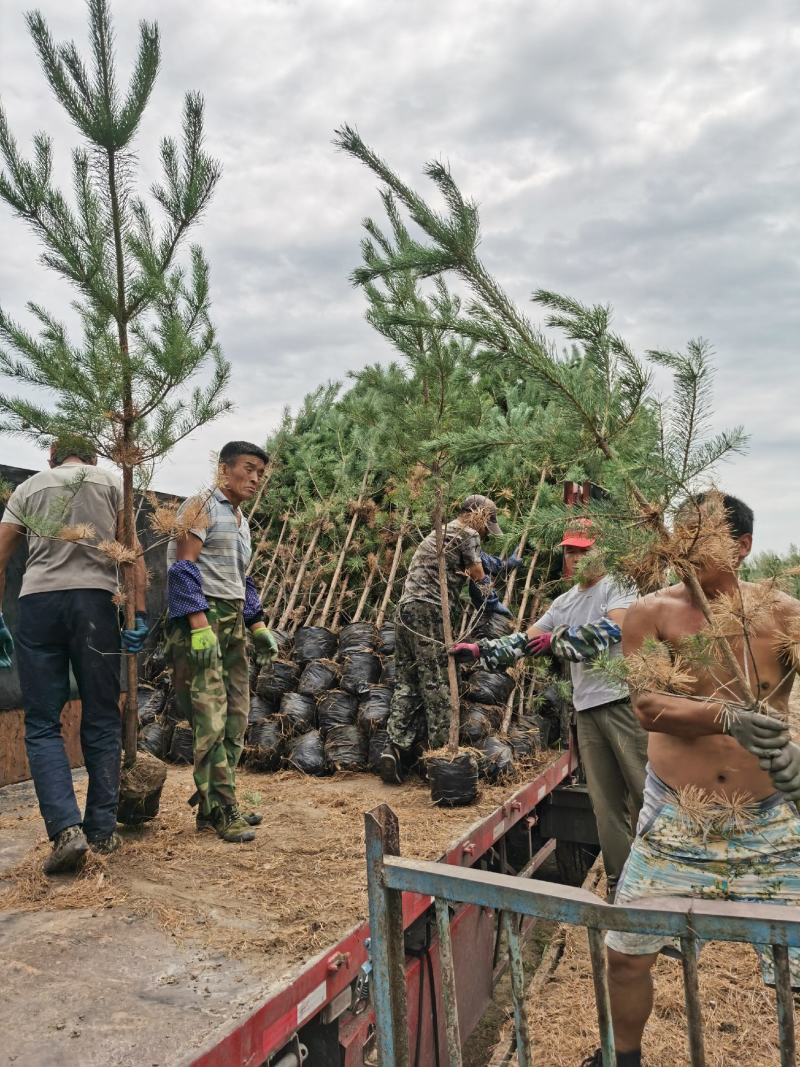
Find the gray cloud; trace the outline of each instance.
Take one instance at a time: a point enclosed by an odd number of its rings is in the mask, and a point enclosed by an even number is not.
[[[357,261],[360,219],[379,208],[371,175],[331,147],[332,128],[348,120],[413,183],[424,189],[420,166],[431,157],[448,159],[463,190],[481,203],[486,261],[521,304],[539,284],[615,306],[618,326],[638,349],[682,346],[690,336],[707,336],[718,354],[716,427],[743,422],[753,437],[749,455],[721,468],[720,479],[751,502],[759,519],[757,546],[783,548],[793,539],[800,423],[797,408],[798,260],[800,140],[795,89],[800,25],[791,0],[635,3],[631,0],[481,3],[476,0],[385,4],[356,0],[332,3],[174,1],[137,0],[136,5],[115,5],[120,50],[129,61],[138,18],[158,18],[162,33],[163,69],[137,146],[144,180],[156,174],[158,139],[178,129],[182,92],[194,87],[206,94],[208,145],[225,162],[224,180],[198,235],[211,259],[215,322],[234,371],[231,393],[238,411],[178,448],[158,480],[167,489],[187,492],[204,473],[206,452],[228,436],[264,437],[283,409],[316,385],[391,354],[363,321],[363,302],[347,280]],[[23,145],[40,125],[53,133],[63,176],[74,137],[38,73],[17,2],[0,0],[0,95]],[[37,248],[19,222],[0,209],[0,301],[24,319],[24,302],[31,297],[67,315],[69,294],[36,263]],[[84,38],[84,5],[48,0],[40,4],[57,37]],[[32,448],[7,444],[4,455],[33,465],[40,459]]]

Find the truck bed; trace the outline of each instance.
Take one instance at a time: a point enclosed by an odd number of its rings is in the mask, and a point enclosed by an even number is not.
[[[194,1050],[205,1049],[294,979],[312,959],[331,948],[367,918],[362,813],[386,800],[399,815],[403,852],[429,858],[440,857],[478,821],[495,813],[521,784],[485,787],[477,804],[465,809],[443,810],[432,807],[427,787],[416,779],[400,787],[387,787],[368,774],[315,779],[288,772],[272,775],[240,773],[239,793],[243,806],[257,807],[266,817],[253,845],[235,846],[194,830],[194,816],[186,801],[193,788],[190,768],[170,767],[159,818],[140,831],[124,830],[125,848],[104,860],[94,858],[80,876],[46,880],[39,870],[48,846],[30,783],[0,789],[0,963],[4,992],[0,1013],[5,1057],[17,1067],[53,1065],[165,1065],[191,1061]],[[559,758],[554,752],[529,773],[540,773]],[[76,791],[85,792],[85,773],[76,772]]]

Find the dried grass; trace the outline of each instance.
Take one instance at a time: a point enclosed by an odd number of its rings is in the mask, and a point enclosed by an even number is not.
[[[127,547],[115,540],[102,540],[96,546],[99,551],[118,566],[134,563],[138,554],[136,550]]]
[[[711,833],[723,836],[743,834],[751,828],[753,823],[758,817],[758,804],[750,794],[736,791],[730,796],[715,792],[709,792],[692,784],[677,789],[678,816],[684,824],[689,835],[702,835],[704,839]]]
[[[694,692],[697,684],[697,679],[688,668],[688,663],[680,654],[672,658],[666,646],[662,650],[649,649],[645,652],[636,652],[626,656],[624,661],[626,677],[630,689],[635,692],[643,692],[652,690],[669,693],[686,694]]]
[[[59,530],[57,535],[58,539],[70,542],[89,541],[93,540],[96,535],[96,528],[90,523],[80,523],[82,524],[65,525]]]

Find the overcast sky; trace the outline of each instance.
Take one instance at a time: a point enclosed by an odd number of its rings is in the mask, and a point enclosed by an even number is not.
[[[794,0],[630,0],[444,0],[285,2],[277,0],[169,0],[132,0],[114,5],[122,69],[129,70],[139,17],[159,20],[163,66],[137,145],[145,183],[152,180],[159,137],[178,131],[183,92],[196,88],[206,96],[207,147],[224,161],[224,179],[197,236],[211,260],[214,322],[234,372],[230,392],[237,410],[178,447],[156,479],[157,488],[188,493],[206,476],[209,451],[233,436],[263,441],[287,404],[296,406],[310,388],[391,353],[363,321],[363,301],[346,280],[357,262],[360,220],[379,209],[372,175],[330,145],[334,128],[347,120],[407,178],[424,189],[421,167],[430,158],[447,158],[463,191],[481,202],[484,258],[520,304],[539,286],[615,306],[617,327],[636,348],[680,348],[692,336],[711,340],[718,360],[716,428],[743,422],[751,435],[750,453],[720,470],[720,484],[745,498],[757,512],[756,549],[783,549],[800,538],[796,528],[800,452],[798,256],[800,148],[797,84],[800,54],[800,13]],[[0,96],[25,151],[40,127],[54,135],[59,173],[66,174],[75,134],[45,86],[17,0],[0,0]],[[64,313],[71,294],[38,264],[36,242],[0,204],[0,303],[22,320],[27,299]],[[82,0],[44,0],[40,5],[57,39],[87,37]],[[43,454],[13,439],[0,440],[0,462],[39,467]]]

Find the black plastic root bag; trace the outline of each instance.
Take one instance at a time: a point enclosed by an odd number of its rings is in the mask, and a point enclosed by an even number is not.
[[[339,633],[339,654],[343,658],[357,652],[371,652],[375,650],[377,643],[378,636],[373,624],[366,622],[357,622],[342,627]]]
[[[426,767],[431,789],[431,798],[434,804],[444,807],[456,807],[470,805],[478,796],[478,764],[473,754],[461,752],[453,759],[438,757],[429,757],[426,761]]]
[[[392,689],[383,685],[373,685],[359,703],[357,723],[362,732],[368,735],[380,729],[385,727],[391,709]]]
[[[251,725],[257,722],[262,721],[277,711],[278,704],[272,700],[268,700],[256,694],[251,696],[248,718],[248,724]]]
[[[194,760],[193,749],[193,732],[192,727],[187,721],[176,723],[173,733],[168,756],[170,762],[181,764],[193,764]]]
[[[378,648],[382,655],[386,656],[395,654],[395,625],[392,623],[386,623],[381,628],[379,632]]]
[[[493,672],[478,669],[469,676],[465,698],[470,701],[482,704],[497,705],[505,705],[509,696],[514,688],[514,680],[505,671]]]
[[[477,743],[474,747],[479,751],[479,775],[490,782],[498,782],[512,773],[514,764],[513,750],[509,744],[495,736],[490,736]]]
[[[175,722],[162,716],[142,728],[139,735],[138,748],[151,754],[161,760],[165,758],[171,744],[173,731],[175,726]]]
[[[294,639],[295,658],[301,663],[306,663],[314,660],[331,659],[336,655],[338,643],[336,635],[329,629],[322,627],[301,627],[296,631]]]
[[[279,701],[283,694],[290,692],[295,688],[298,675],[298,669],[294,663],[281,660],[277,660],[261,669],[256,685],[256,694],[269,701]]]
[[[300,677],[297,687],[297,691],[302,694],[312,696],[318,696],[330,689],[336,684],[339,672],[337,665],[332,660],[323,660],[319,661],[312,661],[306,664]]]
[[[358,701],[356,696],[340,689],[327,691],[320,699],[317,706],[319,727],[320,731],[324,737],[329,729],[336,726],[345,725],[354,725],[358,710]]]
[[[517,724],[509,729],[507,740],[512,749],[515,761],[529,758],[536,754],[541,744],[540,732],[533,726]]]
[[[369,738],[367,766],[369,771],[376,774],[380,772],[380,758],[388,742],[388,732],[384,729],[378,729]]]
[[[379,657],[373,653],[359,652],[346,657],[340,681],[341,688],[348,692],[359,695],[366,694],[369,690],[370,685],[377,683],[381,674],[381,662]]]
[[[366,766],[368,751],[368,742],[357,726],[335,726],[330,729],[327,734],[324,748],[326,759],[336,770],[353,771],[362,769]]]
[[[291,768],[312,776],[323,776],[332,772],[327,762],[325,756],[323,741],[319,731],[312,730],[291,742],[284,760],[287,766]]]
[[[493,639],[506,636],[514,630],[514,623],[508,617],[496,612],[484,613],[475,628],[474,636],[471,640]]]
[[[316,702],[313,697],[297,693],[286,693],[281,700],[278,714],[278,718],[286,734],[302,734],[314,728],[316,723]]]
[[[275,771],[279,769],[285,745],[279,724],[273,720],[264,720],[248,728],[246,744],[246,762],[251,769],[259,771]]]
[[[396,666],[395,655],[384,657],[382,664],[382,670],[380,679],[380,683],[393,688],[396,684]]]
[[[488,736],[492,730],[492,722],[479,706],[467,704],[466,707],[462,707],[461,715],[460,738],[464,744],[473,746]]]
[[[139,725],[143,727],[153,722],[162,713],[168,694],[161,688],[152,689],[145,687],[140,687],[137,696]]]

